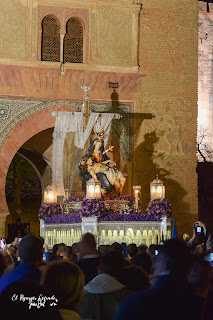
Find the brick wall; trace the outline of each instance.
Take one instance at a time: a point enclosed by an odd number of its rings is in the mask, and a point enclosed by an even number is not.
[[[177,230],[180,236],[185,231],[192,233],[192,226],[197,217],[198,211],[197,188],[196,157],[197,98],[197,93],[198,23],[197,19],[198,7],[197,1],[153,1],[144,1],[141,15],[140,42],[140,71],[147,76],[143,78],[141,90],[136,105],[136,112],[147,113],[151,114],[152,119],[145,119],[135,134],[137,141],[134,157],[135,171],[135,183],[143,185],[145,190],[144,195],[144,210],[149,199],[148,190],[148,182],[155,178],[155,174],[159,172],[159,176],[165,182],[166,192],[166,198],[172,203],[173,215],[176,219]]]

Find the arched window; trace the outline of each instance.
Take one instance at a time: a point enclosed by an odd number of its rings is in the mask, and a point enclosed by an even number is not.
[[[83,63],[83,26],[80,20],[76,18],[71,18],[67,21],[66,28],[66,33],[64,39],[64,63],[68,62],[71,63]]]
[[[60,60],[60,44],[59,23],[57,19],[57,18],[51,15],[47,15],[49,16],[44,17],[42,21],[42,30],[41,51],[41,60],[44,61],[48,61],[59,62]]]

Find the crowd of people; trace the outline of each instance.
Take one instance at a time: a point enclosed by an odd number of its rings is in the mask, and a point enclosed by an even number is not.
[[[12,319],[17,316],[21,319],[49,319],[76,320],[87,319],[94,320],[167,319],[182,320],[197,319],[206,320],[213,319],[213,288],[212,267],[210,262],[213,251],[213,241],[204,224],[197,222],[194,227],[194,233],[192,239],[170,239],[159,245],[151,245],[149,248],[143,244],[137,247],[134,243],[128,245],[115,242],[110,245],[100,245],[97,249],[95,237],[90,233],[83,235],[82,240],[78,243],[68,246],[63,243],[55,244],[50,251],[43,239],[33,235],[24,236],[20,242],[18,238],[1,248],[0,255],[0,307],[2,319]]]

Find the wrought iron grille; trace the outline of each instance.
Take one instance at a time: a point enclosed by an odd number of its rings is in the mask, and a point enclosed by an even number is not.
[[[41,60],[44,61],[48,61],[59,62],[60,60],[60,39],[59,28],[59,24],[56,18],[50,15],[49,15],[45,17],[44,18],[42,22],[42,31],[41,52]]]
[[[64,64],[65,62],[74,63],[82,63],[83,61],[83,26],[80,20],[76,18],[70,18],[67,23],[66,28],[66,34],[64,38]]]

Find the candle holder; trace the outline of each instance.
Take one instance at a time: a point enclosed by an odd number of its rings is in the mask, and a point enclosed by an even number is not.
[[[101,182],[99,181],[87,181],[86,184],[86,198],[89,199],[100,199],[101,197]]]
[[[69,191],[70,190],[66,188],[65,190],[64,188],[64,193],[65,191],[64,195],[65,193],[64,200],[67,200],[70,196]]]
[[[141,191],[141,186],[137,185],[138,186],[133,186],[134,196],[135,202],[134,207],[135,205],[135,211],[139,211],[139,199]]]

